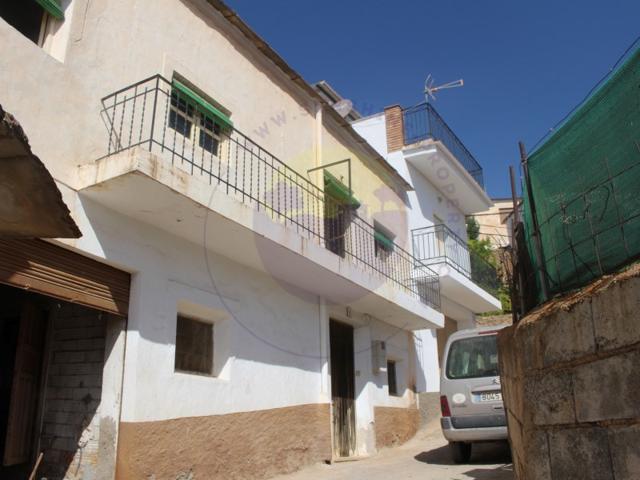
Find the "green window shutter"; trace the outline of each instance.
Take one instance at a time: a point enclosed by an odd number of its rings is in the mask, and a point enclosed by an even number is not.
[[[60,4],[60,0],[36,0],[37,3],[48,13],[53,17],[59,20],[64,20],[64,12],[63,12]]]
[[[358,209],[361,204],[349,191],[348,187],[346,186],[326,170],[324,173],[324,192],[338,202]]]
[[[383,233],[381,231],[375,230],[374,232],[374,236],[375,240],[381,244],[384,248],[388,250],[392,250],[394,247],[394,242]]]
[[[233,123],[230,118],[199,95],[188,87],[177,80],[174,79],[172,83],[173,87],[194,103],[205,113],[209,115],[219,122],[223,129],[229,129],[233,128]]]

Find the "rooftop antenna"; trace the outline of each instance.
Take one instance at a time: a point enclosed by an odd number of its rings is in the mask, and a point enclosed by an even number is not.
[[[430,73],[425,80],[425,90],[424,90],[426,102],[428,103],[430,98],[436,101],[435,93],[441,90],[446,89],[461,87],[464,85],[463,79],[461,79],[443,84],[444,85],[434,86],[434,79]]]

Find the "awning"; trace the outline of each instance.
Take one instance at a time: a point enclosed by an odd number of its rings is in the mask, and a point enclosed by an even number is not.
[[[0,237],[29,238],[37,237],[44,238],[77,238],[81,236],[81,232],[71,217],[54,180],[42,162],[31,151],[27,138],[19,124],[12,115],[8,114],[0,107]]]
[[[378,230],[374,230],[374,238],[388,250],[393,250],[394,246],[394,241],[389,238],[382,232]]]
[[[36,0],[37,3],[40,4],[45,11],[55,18],[59,20],[64,20],[64,13],[61,8],[59,0]]]
[[[222,128],[226,129],[230,129],[233,127],[233,123],[230,118],[208,102],[195,92],[175,78],[172,82],[172,86],[194,103],[205,113],[218,120]]]
[[[354,208],[359,208],[361,204],[353,195],[349,190],[350,189],[331,174],[325,170],[324,173],[324,192],[330,196],[336,201],[342,204],[348,205]]]

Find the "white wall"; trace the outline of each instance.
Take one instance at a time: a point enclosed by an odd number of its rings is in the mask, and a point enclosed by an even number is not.
[[[328,395],[321,392],[321,370],[326,361],[326,355],[321,347],[319,298],[290,288],[264,274],[247,268],[204,250],[202,246],[191,243],[127,218],[67,191],[65,200],[73,199],[74,213],[84,234],[77,244],[78,248],[133,273],[127,337],[122,409],[122,421],[143,421],[254,410],[328,401]],[[214,322],[216,378],[174,372],[174,358],[176,317],[179,307],[184,313]]]
[[[359,120],[351,125],[364,138],[413,186],[414,190],[408,192],[407,221],[407,239],[411,241],[411,230],[431,226],[439,222],[436,216],[464,241],[467,240],[465,216],[456,205],[455,199],[449,199],[443,194],[427,179],[404,159],[402,151],[387,152],[385,117],[383,113]],[[416,388],[418,392],[439,392],[439,363],[435,330],[421,330],[415,332],[416,364]],[[453,315],[458,322],[464,324],[464,328],[472,328],[474,321],[473,312],[453,299],[442,299],[455,307]]]

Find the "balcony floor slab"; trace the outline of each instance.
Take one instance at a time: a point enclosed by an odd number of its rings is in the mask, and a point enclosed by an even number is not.
[[[243,202],[242,193],[229,191],[224,183],[218,184],[216,180],[211,184],[208,176],[190,172],[186,166],[173,165],[167,159],[140,148],[134,148],[100,159],[95,164],[81,167],[78,174],[79,194],[122,214],[151,225],[214,251],[242,264],[270,274],[289,288],[299,288],[313,295],[323,296],[328,302],[351,307],[356,311],[369,314],[389,324],[409,330],[441,327],[445,323],[443,314],[424,304],[389,280],[327,250],[305,232],[296,230],[296,225],[281,223],[265,212]]]

